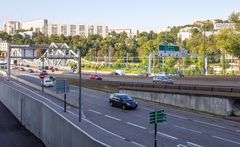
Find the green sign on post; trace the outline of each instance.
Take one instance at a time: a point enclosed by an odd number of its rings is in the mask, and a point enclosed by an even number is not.
[[[159,50],[162,51],[175,51],[179,52],[179,46],[171,46],[159,45]]]
[[[154,111],[149,113],[149,118],[150,124],[154,124],[155,128],[154,139],[154,146],[157,147],[157,123],[160,123],[166,121],[166,113],[165,115],[164,110],[157,110],[159,111]]]
[[[156,123],[160,123],[166,121],[166,113],[165,115],[164,110],[160,110],[158,111],[154,111],[149,113],[150,119],[149,117],[150,124]]]

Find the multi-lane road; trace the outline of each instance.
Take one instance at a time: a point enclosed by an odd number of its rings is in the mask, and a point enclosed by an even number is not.
[[[158,125],[158,130],[157,135],[158,141],[158,146],[174,147],[175,146],[193,146],[198,147],[202,146],[217,147],[236,147],[240,146],[240,123],[227,120],[220,117],[216,117],[204,114],[200,114],[181,109],[154,103],[138,100],[140,106],[135,110],[123,110],[119,108],[111,107],[108,102],[109,93],[101,92],[88,89],[83,89],[83,98],[82,107],[84,119],[86,123],[89,123],[89,127],[94,128],[89,133],[99,140],[111,146],[144,146],[149,147],[154,146],[154,126],[149,123],[149,112],[158,109],[164,109],[167,114],[167,122]],[[31,82],[32,83],[40,86],[40,79],[34,74],[30,74],[15,72],[13,72],[14,75]],[[12,80],[13,85],[21,89],[27,93],[31,93],[38,98],[41,93],[29,87]],[[71,86],[70,93],[66,96],[69,97],[78,98],[78,87]],[[73,119],[77,119],[78,109],[68,106],[68,115],[72,115]],[[49,99],[57,105],[63,106],[62,102],[48,95],[44,94],[44,97]],[[49,88],[54,92],[55,88]],[[100,133],[105,133],[109,135],[103,135]],[[9,82],[3,81],[7,84]]]

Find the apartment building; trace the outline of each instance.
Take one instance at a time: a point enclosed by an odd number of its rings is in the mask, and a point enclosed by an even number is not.
[[[0,51],[5,52],[7,51],[8,47],[8,43],[6,41],[2,41],[2,39],[0,39]]]
[[[0,38],[0,58],[6,58],[7,54],[8,45],[10,45],[8,43],[4,41]]]
[[[21,29],[29,31],[38,32],[40,32],[44,34],[47,34],[48,22],[48,20],[46,19],[41,19],[39,20],[24,22],[21,24]]]
[[[213,26],[214,24],[214,30],[219,31],[223,29],[227,29],[230,28],[234,30],[235,30],[236,26],[234,23],[215,23],[214,21]]]
[[[180,38],[181,41],[183,41],[187,39],[190,39],[192,36],[191,29],[192,31],[193,27],[185,27],[187,28],[183,28],[178,32],[177,37]]]
[[[74,36],[78,35],[87,37],[87,36],[95,34],[97,34],[103,37],[106,37],[108,34],[108,28],[107,26],[89,25],[83,25],[65,24],[49,24],[48,27],[48,31],[47,31],[48,36],[53,35],[59,35],[70,36]]]
[[[4,31],[8,33],[8,34],[12,35],[16,33],[16,31],[21,29],[21,23],[17,21],[8,21],[8,22],[4,24],[3,32]]]
[[[37,20],[26,22],[21,23],[17,21],[11,21],[7,22],[4,26],[4,31],[8,33],[9,34],[15,34],[17,30],[23,29],[21,30],[26,30],[26,32],[23,32],[24,35],[29,34],[31,34],[35,32],[40,32],[44,34],[49,36],[52,35],[59,35],[70,36],[74,36],[78,35],[87,37],[88,36],[92,34],[98,34],[103,37],[106,37],[108,34],[108,26],[94,25],[88,25],[78,24],[80,25],[72,24],[48,24],[48,20],[46,19],[39,19],[41,20]],[[32,31],[32,33],[29,32]]]

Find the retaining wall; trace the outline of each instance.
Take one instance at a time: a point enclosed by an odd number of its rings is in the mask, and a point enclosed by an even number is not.
[[[78,127],[68,120],[62,115],[44,102],[38,100],[24,94],[1,83],[0,84],[0,100],[16,117],[22,124],[36,136],[42,140],[47,147],[103,147],[103,144],[94,139]]]
[[[140,91],[120,89],[121,94],[122,93],[126,93],[133,97],[136,97],[142,99],[160,103],[167,104],[180,107],[192,109],[206,112],[226,116],[232,114],[232,110],[233,110],[232,106],[233,100],[225,98],[215,97],[204,96],[194,95],[184,95],[173,93],[164,93]]]

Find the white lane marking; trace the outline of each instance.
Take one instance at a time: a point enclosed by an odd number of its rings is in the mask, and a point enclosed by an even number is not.
[[[187,147],[187,146],[180,144],[178,144],[177,147]]]
[[[11,86],[4,83],[4,85],[5,85],[12,88],[13,89],[27,96],[28,96],[33,99],[43,104],[53,111],[68,122],[79,130],[85,134],[93,140],[94,140],[99,143],[108,147],[112,147],[111,146],[104,143],[96,139],[89,134],[83,130],[78,126],[74,123],[58,112],[53,108],[46,103],[36,98],[34,98],[34,97],[19,90]],[[49,101],[49,102],[54,104],[58,106],[58,105],[54,103],[51,101]],[[20,85],[15,82],[12,82],[11,80],[11,82],[16,84],[18,85]],[[47,99],[42,96],[41,97],[45,99]],[[63,110],[63,108],[59,106],[62,110]],[[36,93],[31,91],[31,92],[36,94]],[[29,91],[31,90],[29,90],[27,89]],[[26,89],[25,87],[24,88]]]
[[[132,141],[130,142],[141,147],[147,147],[134,141]]]
[[[125,140],[125,138],[112,132],[107,130],[108,129],[105,129],[94,123],[87,119],[82,119],[89,123],[102,130],[109,133],[110,134],[117,137],[122,139]]]
[[[174,127],[179,128],[185,130],[186,130],[197,133],[201,134],[202,132],[191,129],[190,129],[183,127],[175,125],[174,126]]]
[[[195,122],[196,122],[207,125],[216,127],[224,129],[222,128],[226,128],[225,127],[218,125],[217,125],[210,123],[205,122],[197,120],[192,120]]]
[[[88,109],[88,111],[98,114],[102,114],[103,113],[90,109]]]
[[[119,121],[120,121],[122,120],[115,117],[108,115],[103,115],[105,116],[112,119]]]
[[[142,126],[129,122],[125,122],[128,124],[142,129],[146,129],[147,128]]]
[[[169,116],[174,117],[182,119],[186,119],[185,120],[188,118],[180,116],[179,116],[172,114],[166,113],[168,117]]]
[[[171,139],[178,140],[178,138],[170,135],[159,132],[156,133],[162,136],[167,137]]]
[[[239,144],[240,146],[240,143],[235,141],[223,138],[217,136],[213,136],[211,137],[215,138],[225,141],[230,142],[235,144]]]
[[[186,142],[187,144],[193,147],[203,147],[203,146],[190,142]]]

